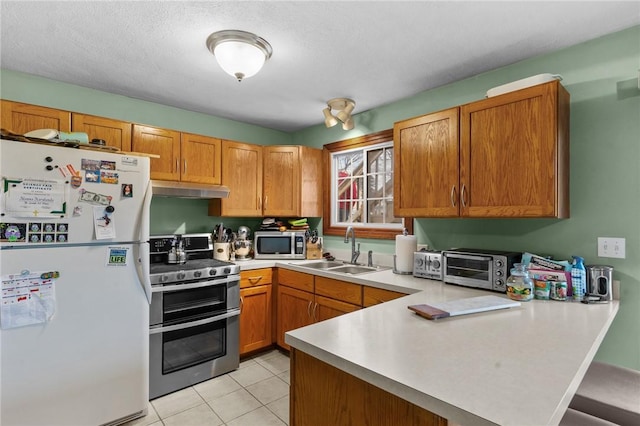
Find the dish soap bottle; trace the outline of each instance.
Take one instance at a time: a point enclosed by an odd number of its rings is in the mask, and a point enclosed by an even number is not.
[[[525,265],[521,263],[515,263],[510,271],[510,275],[507,279],[506,285],[507,287],[507,294],[511,299],[519,301],[530,301],[533,297],[533,280],[530,278],[529,273]]]
[[[573,298],[575,300],[580,301],[584,298],[586,291],[586,270],[584,264],[584,258],[577,256],[572,256],[574,260],[571,271],[572,286]]]

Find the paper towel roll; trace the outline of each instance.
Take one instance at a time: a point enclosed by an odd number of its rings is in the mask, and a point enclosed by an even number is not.
[[[411,235],[397,235],[396,238],[395,252],[396,256],[396,270],[399,272],[413,272],[413,264],[414,252],[417,251],[417,240],[415,236]]]

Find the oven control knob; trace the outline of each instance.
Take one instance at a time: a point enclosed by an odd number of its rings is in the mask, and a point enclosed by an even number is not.
[[[177,276],[178,279],[180,280],[184,279],[186,275],[184,274],[186,273],[178,273]]]
[[[169,279],[168,275],[163,275],[160,277],[160,281],[163,282],[169,281],[167,280]]]
[[[503,260],[497,260],[496,259],[495,264],[498,267],[502,267],[504,265],[502,261]]]
[[[503,275],[503,271],[501,270],[496,270],[495,275],[497,276],[501,276]]]
[[[202,273],[201,271],[195,271],[194,273],[194,277],[198,278],[201,277]]]
[[[440,261],[438,260],[433,260],[432,263],[433,268],[435,269],[439,269],[441,265]]]
[[[416,261],[418,267],[422,267],[424,264],[424,259],[420,258],[419,257]]]
[[[495,283],[498,288],[502,288],[504,285],[504,281],[500,279],[499,279],[495,281]]]
[[[212,276],[216,275],[217,272],[216,269],[210,269],[209,271],[209,275]]]
[[[231,268],[227,267],[225,268],[224,269],[224,274],[230,274],[231,272]]]

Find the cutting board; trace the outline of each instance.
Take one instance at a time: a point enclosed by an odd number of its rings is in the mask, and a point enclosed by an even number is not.
[[[514,301],[504,297],[489,295],[455,300],[451,301],[431,304],[429,305],[425,304],[411,305],[407,308],[428,319],[436,319],[462,315],[521,306],[520,302]]]

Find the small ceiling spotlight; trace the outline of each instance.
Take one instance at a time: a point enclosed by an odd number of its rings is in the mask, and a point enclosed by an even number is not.
[[[325,124],[327,128],[333,127],[341,121],[343,130],[350,130],[354,128],[354,121],[351,115],[355,107],[355,101],[347,98],[334,98],[327,102],[328,107],[323,110],[323,112],[325,119]],[[331,113],[332,110],[339,111],[335,116]]]
[[[266,40],[254,34],[239,30],[224,30],[210,34],[206,42],[207,47],[216,58],[217,61],[223,70],[230,75],[236,78],[239,82],[258,73],[264,64],[272,56],[272,47]]]

